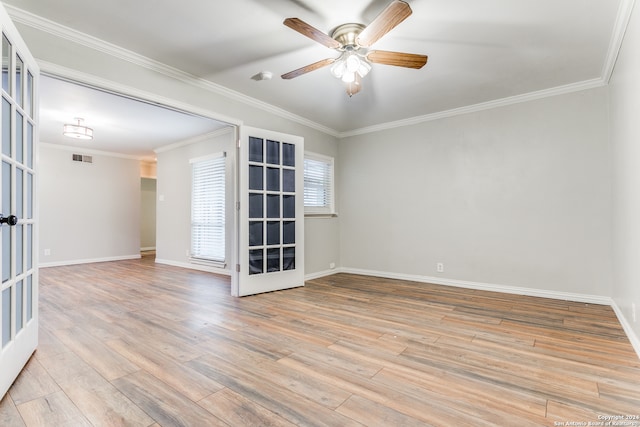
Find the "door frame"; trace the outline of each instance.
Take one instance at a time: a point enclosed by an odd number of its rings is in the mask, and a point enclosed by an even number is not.
[[[231,175],[234,179],[233,186],[233,207],[238,206],[240,188],[239,190],[238,176],[239,162],[237,149],[240,136],[240,127],[244,125],[242,120],[221,114],[220,113],[150,92],[145,91],[116,82],[98,77],[44,61],[40,61],[40,75],[66,81],[127,98],[136,101],[149,103],[179,112],[195,115],[225,123],[233,128],[236,150],[234,150],[233,170]],[[235,234],[228,239],[231,257],[228,263],[232,281],[237,267],[240,261],[238,244],[239,224],[239,212],[234,207],[232,219],[233,223],[230,228]]]

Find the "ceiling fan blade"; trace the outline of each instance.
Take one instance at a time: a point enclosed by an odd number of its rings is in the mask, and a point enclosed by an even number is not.
[[[291,79],[326,66],[332,64],[336,60],[333,58],[329,58],[313,63],[282,75],[281,77],[284,79]]]
[[[286,18],[283,23],[290,28],[327,47],[335,49],[340,48],[342,45],[337,41],[321,31],[303,21],[298,18]]]
[[[368,53],[367,58],[370,62],[409,68],[420,69],[427,63],[428,57],[424,55],[398,52],[375,50]]]
[[[412,14],[412,11],[408,3],[400,0],[395,0],[385,8],[358,36],[356,40],[357,44],[362,47],[369,47]]]

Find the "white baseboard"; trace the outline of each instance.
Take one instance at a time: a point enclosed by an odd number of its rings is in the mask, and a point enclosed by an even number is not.
[[[304,280],[311,280],[315,279],[332,275],[337,273],[344,272],[340,269],[329,269],[331,270],[326,270],[314,273],[312,273],[305,275]]]
[[[395,279],[406,280],[424,283],[429,283],[463,288],[498,292],[521,295],[547,298],[595,304],[611,305],[613,301],[610,297],[586,294],[571,293],[537,289],[522,287],[503,285],[466,281],[436,277],[395,273],[369,270],[346,268],[341,268],[340,271],[345,273],[374,276]]]
[[[405,280],[471,289],[482,290],[529,296],[539,297],[570,301],[611,306],[631,344],[640,359],[640,339],[635,333],[630,324],[620,309],[611,297],[595,295],[571,293],[512,286],[491,284],[450,279],[435,277],[403,274],[361,269],[345,268],[340,268],[335,270],[331,270],[331,275],[339,272],[353,274],[387,278]],[[329,274],[324,274],[316,277],[322,277]]]
[[[136,259],[140,259],[142,255],[138,254],[133,255],[127,255],[123,256],[109,257],[90,259],[71,260],[61,261],[57,261],[46,263],[39,263],[38,267],[43,268],[63,266],[83,264],[105,262],[118,261]]]
[[[141,252],[148,251],[155,251],[156,249],[156,247],[154,246],[152,247],[141,247],[140,250]]]
[[[231,276],[231,271],[227,269],[215,267],[208,266],[200,264],[196,264],[156,258],[155,262],[158,264],[170,265],[171,266],[178,267],[195,270],[213,273],[227,276]]]
[[[622,326],[626,334],[638,356],[640,359],[640,337],[638,337],[620,308],[613,299],[611,306],[616,314],[618,319]]]

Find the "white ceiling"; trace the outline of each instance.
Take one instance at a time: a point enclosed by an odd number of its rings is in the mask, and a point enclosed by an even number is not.
[[[343,135],[370,127],[524,95],[606,83],[632,0],[411,0],[412,15],[375,44],[373,48],[429,55],[429,61],[423,69],[417,70],[374,64],[372,72],[364,79],[362,92],[349,99],[340,81],[331,76],[328,68],[320,69],[291,80],[281,80],[281,74],[328,57],[336,57],[337,53],[282,25],[283,18],[298,17],[325,32],[344,22],[369,23],[391,0],[225,0],[185,0],[179,1],[135,0],[88,1],[84,0],[2,0],[22,24],[40,20],[40,29],[60,25],[91,36],[228,88],[240,94],[272,105]],[[54,96],[56,89],[43,86],[42,105],[44,123],[45,108],[76,114],[84,114],[70,105],[58,110],[55,105],[69,101],[65,96],[47,100],[49,88]],[[250,78],[262,71],[272,71],[273,80],[257,81]],[[50,137],[43,123],[43,137]]]
[[[50,77],[42,76],[40,86],[40,141],[44,143],[57,144],[88,150],[112,152],[148,160],[154,160],[154,150],[214,132],[229,125],[208,119],[172,110]],[[90,141],[74,139],[62,135],[62,128],[65,123],[75,124],[74,118],[84,119],[83,125],[94,129],[94,138]]]

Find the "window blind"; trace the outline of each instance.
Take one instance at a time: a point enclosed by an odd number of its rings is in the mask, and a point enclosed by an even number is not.
[[[197,259],[224,263],[225,257],[225,153],[220,153],[213,156],[192,160],[192,189],[191,230],[191,257]]]
[[[309,154],[305,154],[304,165],[304,201],[305,213],[334,214],[333,174],[333,158]]]

